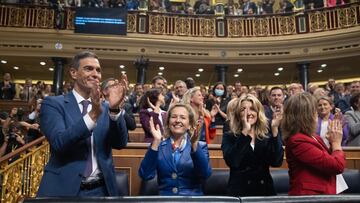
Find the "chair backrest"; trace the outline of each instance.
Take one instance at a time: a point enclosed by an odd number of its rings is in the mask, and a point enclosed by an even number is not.
[[[289,190],[289,179],[288,170],[286,169],[272,169],[274,170],[270,170],[271,175],[274,183],[274,187],[277,194],[280,195],[287,195]]]
[[[208,178],[203,186],[203,191],[205,196],[206,195],[217,196],[217,195],[222,196],[226,196],[227,194],[227,190],[226,192],[229,175],[229,169],[213,169],[212,171],[212,175]]]
[[[156,175],[153,179],[147,180],[142,180],[141,183],[139,195],[144,196],[150,196],[159,195],[159,191],[158,186],[157,177]]]
[[[125,172],[116,171],[115,173],[116,181],[118,189],[120,196],[129,196],[129,189],[128,174],[124,173]]]
[[[343,172],[343,176],[348,186],[348,189],[343,192],[343,193],[347,194],[352,193],[352,194],[356,193],[360,193],[360,174],[359,170],[355,169],[347,169]]]
[[[203,186],[204,195],[208,195],[215,196],[217,195],[222,196],[227,194],[226,190],[229,177],[229,169],[213,169],[212,174],[206,181]],[[288,169],[271,169],[270,172],[273,179],[275,190],[278,195],[287,195],[289,188],[289,180]],[[346,169],[343,174],[345,180],[349,188],[343,193],[348,194],[360,193],[360,174],[359,170],[353,169]],[[159,195],[157,177],[152,179],[147,181],[141,181],[140,194],[145,196],[152,195]]]

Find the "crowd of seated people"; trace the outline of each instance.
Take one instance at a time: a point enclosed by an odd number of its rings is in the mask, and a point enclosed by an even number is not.
[[[213,126],[223,126],[222,148],[225,161],[230,169],[230,177],[228,185],[228,194],[233,196],[262,195],[274,195],[273,182],[269,173],[269,166],[277,167],[282,164],[283,150],[282,145],[289,145],[286,150],[296,161],[299,151],[303,153],[302,149],[298,149],[296,144],[310,138],[317,149],[310,152],[315,156],[327,149],[333,149],[328,152],[329,167],[335,167],[329,176],[329,182],[324,183],[326,190],[319,192],[325,194],[335,194],[334,185],[335,175],[341,174],[344,169],[344,157],[340,146],[360,146],[359,136],[360,132],[360,81],[353,81],[349,84],[337,83],[334,79],[330,79],[324,86],[309,84],[307,94],[300,83],[292,83],[287,86],[270,88],[259,86],[249,87],[237,81],[232,85],[225,85],[222,81],[208,87],[202,85],[196,86],[195,81],[191,78],[176,81],[171,88],[163,76],[155,76],[152,80],[152,84],[135,84],[125,100],[128,114],[140,114],[140,123],[144,130],[144,142],[152,143],[139,170],[140,176],[145,179],[151,179],[157,173],[159,183],[168,184],[174,173],[171,168],[163,167],[157,161],[169,155],[156,152],[165,150],[165,145],[169,143],[173,146],[170,156],[174,157],[177,149],[194,162],[184,172],[184,185],[189,184],[193,181],[201,181],[210,176],[211,166],[207,164],[209,160],[206,145],[210,143],[215,135]],[[28,102],[35,100],[35,104],[30,112],[25,113],[20,109],[14,108],[9,112],[3,112],[1,116],[1,127],[0,156],[4,156],[27,143],[41,136],[39,119],[41,102],[44,97],[54,95],[51,91],[51,86],[40,82],[33,84],[31,78],[26,78],[24,85],[16,84],[12,81],[9,73],[5,73],[1,86],[0,93],[2,100],[21,100]],[[304,112],[317,112],[310,119],[299,116],[295,110],[299,100],[309,103]],[[104,81],[101,86],[102,92],[105,100],[107,88],[117,79],[111,78]],[[189,171],[194,169],[195,161],[199,161],[200,166],[204,172],[201,177]],[[306,170],[300,165],[289,158],[290,170],[297,171],[297,166],[302,170]],[[307,127],[302,130],[301,125],[297,128],[291,123],[295,120],[303,119]],[[181,185],[176,192],[164,186],[164,194],[182,194]],[[291,188],[292,194],[309,194],[295,185]],[[189,194],[202,195],[201,189],[195,184]],[[71,91],[71,83],[64,83],[63,95]],[[280,128],[281,119],[286,119],[285,128]],[[316,172],[311,170],[304,172],[313,177]],[[188,181],[186,173],[190,173],[195,176]],[[290,174],[294,181],[303,181]],[[245,190],[238,190],[237,188],[248,188]],[[179,165],[189,162],[184,160]],[[154,164],[151,168],[148,163]],[[184,194],[189,193],[184,189]],[[307,147],[312,145],[303,145]]]
[[[223,133],[229,130],[229,126],[224,121],[228,120],[226,112],[229,101],[235,98],[239,98],[243,95],[250,94],[255,96],[263,105],[267,119],[271,120],[274,113],[283,110],[283,105],[290,96],[305,90],[300,83],[293,83],[286,87],[274,87],[270,89],[266,87],[256,86],[250,87],[243,85],[238,81],[231,85],[226,85],[220,82],[210,85],[208,88],[202,85],[194,89],[194,80],[190,83],[178,79],[170,89],[165,78],[161,76],[155,76],[152,81],[152,84],[138,84],[134,85],[133,90],[128,92],[128,96],[124,105],[127,113],[133,118],[133,114],[140,114],[140,123],[143,127],[145,134],[144,139],[147,143],[152,141],[150,130],[148,123],[150,117],[153,117],[155,124],[159,124],[161,130],[163,133],[163,123],[166,117],[166,112],[170,106],[176,103],[184,102],[190,105],[197,110],[196,114],[206,120],[200,120],[206,127],[202,126],[202,140],[210,144],[214,136],[214,126],[223,126]],[[357,122],[360,120],[358,104],[356,97],[360,90],[360,81],[354,81],[348,84],[341,83],[337,83],[331,77],[325,85],[321,87],[310,83],[307,90],[316,98],[317,102],[318,121],[316,133],[326,142],[326,130],[329,122],[335,118],[341,119],[344,134],[342,142],[343,146],[349,145],[354,145],[354,139],[358,133]],[[33,85],[31,78],[26,78],[24,84],[14,84],[9,73],[3,73],[3,79],[0,83],[0,95],[2,100],[21,100],[29,102],[32,111],[27,120],[31,124],[36,123],[39,109],[38,104],[44,97],[55,94],[51,92],[51,85],[40,81]],[[67,94],[71,89],[71,83],[67,82],[63,86],[62,94]],[[10,114],[10,112],[3,112],[4,116]],[[132,124],[131,131],[136,127]],[[30,128],[26,124],[25,127]]]
[[[4,3],[11,3],[30,4],[51,6],[61,10],[66,7],[84,7],[107,8],[117,8],[121,7],[131,11],[132,10],[137,10],[144,5],[147,5],[149,11],[158,12],[166,12],[182,14],[214,14],[216,5],[214,5],[208,0],[197,0],[192,2],[189,0],[185,0],[181,2],[178,1],[162,0],[85,0],[39,0],[5,0]],[[306,10],[334,7],[340,5],[351,2],[348,0],[327,0],[323,1],[317,0],[280,0],[275,2],[275,0],[228,0],[224,5],[224,13],[227,15],[237,16],[246,15],[261,15],[279,13],[290,13],[299,9],[303,8]],[[279,4],[274,7],[275,3]]]

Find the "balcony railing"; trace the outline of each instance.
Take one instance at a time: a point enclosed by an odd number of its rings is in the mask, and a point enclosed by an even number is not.
[[[24,146],[5,156],[0,159],[0,166],[1,188],[1,197],[0,202],[7,203],[19,202],[22,197],[35,197],[42,177],[45,164],[48,162],[50,153],[49,149],[49,145],[44,136]]]
[[[262,15],[258,16],[229,16],[201,15],[189,15],[151,12],[137,11],[128,11],[127,32],[156,35],[162,35],[194,37],[225,37],[232,38],[281,36],[320,32],[341,29],[358,26],[360,21],[360,3],[354,3],[338,7],[287,14]],[[74,30],[74,25],[75,11],[71,8],[67,8],[60,14],[51,8],[47,7],[21,7],[18,5],[0,5],[0,27],[15,27],[26,28]],[[60,26],[56,21],[61,22]]]

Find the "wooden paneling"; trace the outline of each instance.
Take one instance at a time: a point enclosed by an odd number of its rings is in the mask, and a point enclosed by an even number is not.
[[[14,100],[0,100],[0,110],[5,112],[10,113],[11,109],[15,107],[17,108],[21,108],[23,109],[25,113],[29,113],[31,111],[32,105],[32,104],[26,101]]]
[[[135,195],[139,195],[139,192],[141,180],[138,175],[138,169],[143,158],[148,148],[149,144],[145,143],[129,143],[126,149],[118,150],[113,150],[113,156],[115,168],[124,170],[128,172],[129,176],[130,194],[134,196]],[[220,144],[210,144],[209,149],[211,165],[213,169],[224,168],[228,168],[224,162]],[[354,147],[343,147],[346,155],[346,168],[355,169],[360,169],[360,148]],[[281,167],[283,168],[287,168],[287,164],[284,158],[284,161]]]

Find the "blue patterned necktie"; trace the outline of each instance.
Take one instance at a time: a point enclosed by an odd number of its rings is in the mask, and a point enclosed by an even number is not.
[[[89,150],[89,154],[86,161],[86,165],[85,169],[84,174],[85,177],[89,177],[91,175],[92,171],[92,164],[91,147],[91,137],[92,136],[88,137],[86,141],[87,141],[88,148]],[[89,105],[91,102],[87,100],[84,100],[81,102],[83,106],[82,115],[83,116],[85,116],[87,113],[87,109]]]

